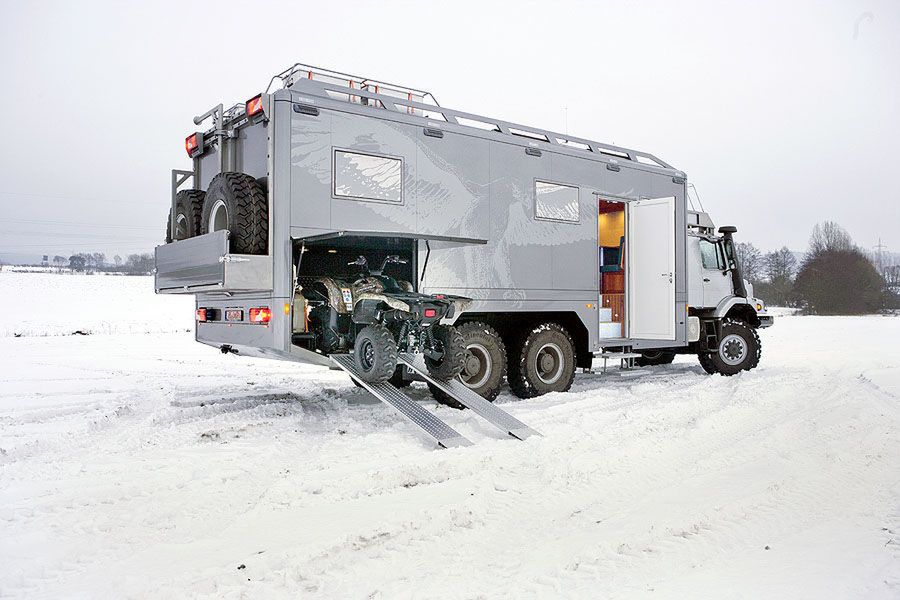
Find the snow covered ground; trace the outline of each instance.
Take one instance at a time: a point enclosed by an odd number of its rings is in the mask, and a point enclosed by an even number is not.
[[[501,435],[474,415],[436,406],[424,388],[415,385],[410,393],[476,443],[468,449],[435,450],[396,414],[358,389],[339,371],[221,355],[192,340],[190,299],[152,296],[149,279],[1,273],[0,283],[0,597],[431,598],[899,598],[900,589],[900,317],[827,318],[784,316],[763,333],[763,358],[759,369],[731,378],[706,376],[690,356],[665,367],[578,377],[573,391],[520,402],[506,392],[497,401],[546,437],[521,442]],[[80,329],[95,332],[87,336],[60,335]]]

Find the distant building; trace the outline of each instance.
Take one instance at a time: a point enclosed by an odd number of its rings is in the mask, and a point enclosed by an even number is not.
[[[49,256],[47,255],[43,255],[42,258],[41,266],[44,267],[48,267],[49,265]]]

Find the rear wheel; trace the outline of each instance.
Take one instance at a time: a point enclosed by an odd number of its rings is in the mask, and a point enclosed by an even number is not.
[[[754,369],[757,365],[761,356],[761,342],[756,330],[743,321],[734,319],[726,319],[722,324],[720,340],[718,346],[718,352],[698,355],[699,362],[706,372],[712,374],[717,373],[726,376],[735,375],[741,371]]]
[[[635,363],[639,366],[649,366],[670,364],[673,362],[676,355],[674,352],[660,350],[656,351],[650,351],[642,352],[639,358],[635,359]]]
[[[354,346],[354,361],[360,378],[370,383],[380,383],[389,380],[396,371],[398,355],[397,345],[390,331],[382,325],[375,324],[367,326],[360,331],[356,338]]]
[[[566,329],[556,323],[544,323],[531,330],[522,340],[516,349],[509,363],[508,379],[510,387],[514,394],[521,398],[532,398],[546,393],[568,391],[574,379],[575,371],[575,359],[574,342]]]
[[[178,240],[183,240],[200,235],[205,192],[198,190],[183,190],[176,193],[174,207],[175,212],[174,219],[174,232],[172,228],[172,212],[170,208],[166,228],[166,244]]]
[[[445,325],[434,325],[431,329],[431,336],[437,343],[438,349],[442,354],[441,358],[436,360],[426,356],[425,363],[430,375],[435,378],[443,381],[447,381],[459,375],[463,368],[465,355],[465,345],[462,337],[456,327]]]
[[[506,349],[498,333],[485,323],[473,322],[460,325],[457,329],[463,339],[465,351],[463,368],[459,376],[462,383],[489,401],[494,401],[499,394],[507,368]],[[457,408],[464,408],[462,405],[432,384],[428,384],[432,394],[440,403]]]
[[[230,252],[237,254],[266,254],[268,249],[268,211],[266,195],[255,178],[245,174],[228,172],[217,175],[210,183],[203,206],[201,222],[201,233],[208,233],[223,230],[229,230]]]

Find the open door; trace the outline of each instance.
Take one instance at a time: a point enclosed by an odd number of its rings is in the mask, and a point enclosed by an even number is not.
[[[628,202],[627,241],[630,257],[627,282],[629,314],[629,337],[634,339],[675,340],[675,197],[654,198]]]

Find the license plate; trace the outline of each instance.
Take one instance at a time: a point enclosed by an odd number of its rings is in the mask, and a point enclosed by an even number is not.
[[[227,309],[225,312],[225,321],[243,321],[243,311],[239,309]]]

